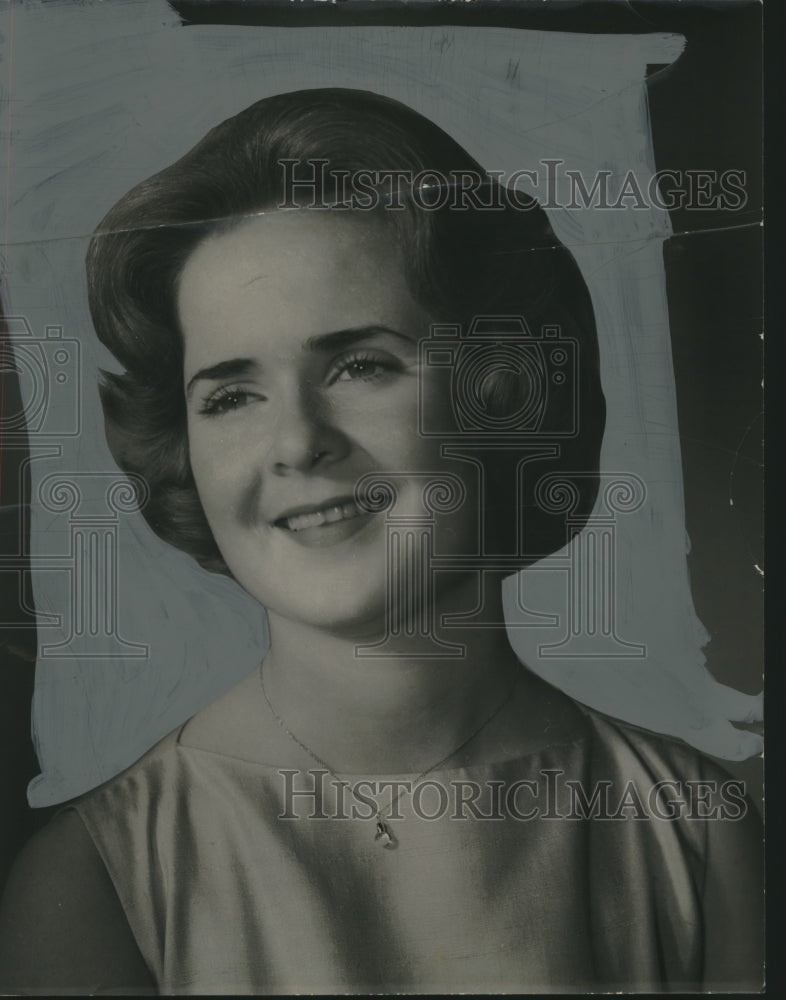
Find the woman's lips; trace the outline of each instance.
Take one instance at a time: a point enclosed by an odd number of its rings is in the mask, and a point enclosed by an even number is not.
[[[278,520],[276,524],[294,532],[298,532],[306,529],[339,522],[357,517],[362,513],[353,501],[349,500],[344,502],[330,504],[311,512],[296,514]]]
[[[352,499],[347,498],[337,501],[330,501],[322,506],[283,516],[277,519],[273,524],[295,542],[306,547],[323,547],[332,545],[354,536],[369,524],[373,517],[370,513],[362,511]]]

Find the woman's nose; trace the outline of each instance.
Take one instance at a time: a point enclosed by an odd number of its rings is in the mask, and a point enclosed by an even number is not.
[[[318,465],[337,461],[346,456],[349,450],[349,439],[331,421],[316,393],[300,389],[283,394],[279,399],[276,422],[268,458],[270,467],[274,474],[284,476],[297,472],[306,472]]]

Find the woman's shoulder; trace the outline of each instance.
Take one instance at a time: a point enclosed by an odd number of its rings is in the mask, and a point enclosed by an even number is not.
[[[556,766],[579,767],[601,779],[617,780],[626,776],[654,782],[671,779],[690,781],[713,780],[720,782],[731,779],[724,767],[678,737],[644,728],[624,719],[606,714],[574,699],[545,679],[528,671],[525,676],[528,685],[512,708],[517,717],[513,725],[524,732],[534,731],[532,745],[522,744],[521,755],[523,759],[532,749],[546,753]]]
[[[645,898],[648,886],[654,887],[653,906],[662,908],[670,899],[678,901],[668,909],[664,925],[680,926],[695,905],[700,923],[706,989],[761,990],[763,911],[763,830],[758,811],[746,794],[745,782],[731,776],[721,764],[679,739],[656,733],[588,709],[583,710],[588,730],[582,795],[571,798],[572,808],[590,818],[612,821],[587,824],[593,846],[590,865],[597,883],[603,870],[616,879],[624,862],[628,865],[627,885],[638,885],[634,898]]]
[[[148,795],[167,786],[172,780],[172,771],[177,767],[178,749],[180,738],[184,725],[180,725],[154,744],[136,761],[94,788],[71,800],[68,805],[81,814],[92,805],[101,802],[110,802],[121,796],[132,800],[143,792]]]
[[[745,858],[751,872],[761,865],[763,850],[761,817],[747,791],[745,781],[732,775],[719,763],[677,738],[651,732],[631,724],[587,710],[585,714],[591,733],[587,746],[586,774],[589,779],[584,798],[587,802],[603,786],[603,802],[608,804],[604,818],[647,820],[643,823],[616,824],[630,835],[637,829],[641,840],[657,844],[662,854],[666,844],[691,855],[702,886],[707,887],[717,878],[729,880],[730,872],[726,870],[734,857]]]
[[[643,774],[655,780],[679,780],[698,781],[707,780],[726,781],[731,777],[727,769],[678,737],[646,729],[633,723],[610,716],[585,706],[581,706],[594,760],[605,766],[616,764],[619,769]]]
[[[61,991],[96,993],[108,988],[139,995],[155,993],[153,980],[138,948],[116,892],[98,851],[76,811],[69,809],[61,811],[27,843],[12,868],[0,906],[0,989],[3,993]]]

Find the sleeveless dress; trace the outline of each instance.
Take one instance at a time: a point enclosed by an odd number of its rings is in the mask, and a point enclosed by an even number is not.
[[[405,786],[388,823],[394,842],[387,850],[378,839],[370,801],[390,802],[391,791],[379,793],[379,776],[347,775],[344,790],[316,766],[310,773],[212,751],[189,738],[189,723],[163,740],[131,768],[67,807],[77,810],[106,865],[140,949],[162,993],[219,994],[630,991],[700,989],[703,971],[702,897],[709,815],[732,822],[741,803],[717,798],[720,770],[689,748],[584,710],[580,729],[565,743],[510,760],[431,773],[411,795]]]

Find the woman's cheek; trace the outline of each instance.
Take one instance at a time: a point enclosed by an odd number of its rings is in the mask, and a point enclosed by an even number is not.
[[[253,465],[247,450],[238,446],[237,442],[216,437],[211,443],[202,439],[196,447],[192,446],[190,452],[191,467],[199,496],[209,520],[211,516],[226,517],[231,510],[235,509],[242,495],[247,489],[253,475]]]

